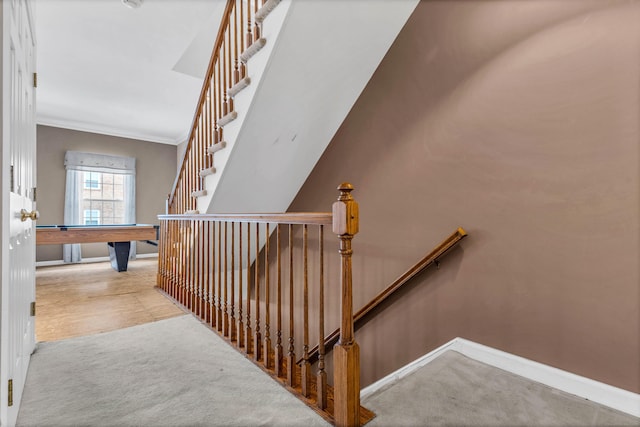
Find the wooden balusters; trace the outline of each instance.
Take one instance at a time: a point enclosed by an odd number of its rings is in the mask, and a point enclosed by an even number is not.
[[[227,95],[227,91],[229,86],[228,78],[230,73],[228,68],[229,60],[228,56],[229,40],[229,27],[226,28],[225,34],[225,38],[223,43],[222,54],[222,61],[223,76],[222,87],[224,92],[223,113],[225,116],[231,112],[231,109],[229,99]]]
[[[191,259],[191,272],[192,294],[192,311],[198,316],[199,294],[198,265],[199,261],[198,240],[197,225],[197,221],[190,221],[191,233],[191,243],[193,247]]]
[[[217,108],[218,114],[217,118],[218,120],[218,141],[222,141],[222,129],[219,124],[219,119],[226,114],[223,105],[223,95],[222,88],[223,86],[222,69],[221,61],[217,61],[217,76],[216,74],[217,79],[216,86],[218,109]]]
[[[242,221],[238,225],[239,244],[238,277],[238,323],[237,344],[239,348],[243,347],[245,346],[244,339],[244,333],[243,310],[242,311],[243,303],[243,276],[242,272],[243,264],[243,248],[242,241],[243,243],[242,234]]]
[[[204,301],[205,299],[204,317],[203,319],[205,323],[210,324],[211,320],[211,251],[210,222],[208,221],[203,221],[203,238],[205,247],[204,250],[205,254],[204,277],[205,294]]]
[[[175,229],[175,237],[177,242],[176,249],[176,255],[174,264],[175,272],[175,290],[174,294],[178,302],[181,302],[182,283],[183,279],[182,270],[182,253],[183,249],[182,238],[183,238],[181,230],[182,230],[182,221],[175,221],[174,227]]]
[[[171,259],[169,261],[169,266],[170,270],[169,275],[169,285],[165,287],[169,289],[171,295],[175,297],[177,294],[178,272],[177,262],[179,254],[178,239],[178,235],[176,231],[176,228],[178,224],[178,221],[166,221],[169,225],[169,232],[170,238],[167,244],[172,245],[169,249],[171,255]]]
[[[235,303],[235,222],[231,222],[231,252],[230,281],[230,311],[229,315],[230,319],[230,325],[229,338],[232,342],[236,340],[236,334]]]
[[[190,287],[190,309],[194,312],[197,308],[197,294],[196,265],[197,261],[196,250],[196,239],[195,232],[194,221],[189,221],[189,243],[191,247],[189,251],[189,269],[190,281],[189,279]]]
[[[251,230],[250,223],[247,223],[247,249],[246,276],[247,295],[246,310],[246,321],[245,344],[245,351],[248,356],[252,352],[252,346],[253,334],[251,326],[251,287],[250,276],[251,268],[250,255]]]
[[[259,2],[258,0],[254,0],[254,23],[253,40],[254,42],[258,40],[260,38],[261,30],[260,25],[256,19],[255,18],[255,13],[258,11],[259,7]]]
[[[209,87],[207,89],[207,94],[205,99],[204,110],[204,127],[203,150],[204,168],[207,169],[212,167],[212,157],[208,153],[208,148],[211,144],[211,130],[212,128],[210,118],[211,120],[211,110],[210,112],[211,105],[210,92],[211,88],[209,83]],[[203,183],[203,190],[204,188],[204,177],[202,181]]]
[[[353,188],[346,183],[339,187],[340,195],[333,207],[333,214],[169,215],[162,215],[158,268],[158,286],[201,319],[262,368],[280,381],[338,426],[357,426],[360,422],[359,389],[359,349],[354,337],[351,266],[351,242],[358,229],[358,206],[351,194]],[[326,311],[327,293],[340,291],[340,340],[333,350],[333,389],[328,384],[325,341],[325,321],[331,310]],[[326,271],[337,271],[335,267],[325,268],[324,225],[332,224],[334,233],[339,237],[340,290],[325,284]],[[309,343],[318,334],[317,365],[310,359]],[[310,247],[310,226],[317,226],[318,245]],[[295,341],[301,342],[296,356]],[[208,135],[200,133],[201,140],[206,141]]]
[[[196,276],[198,293],[197,311],[196,315],[202,318],[203,317],[204,305],[204,259],[203,261],[204,256],[203,227],[203,221],[194,221],[197,225],[197,240],[198,248],[196,256],[197,262]]]
[[[244,14],[244,3],[242,0],[238,0],[238,6],[240,10],[239,19],[237,26],[237,30],[236,39],[239,43],[239,51],[236,52],[236,57],[239,58],[239,55],[244,51],[245,47],[245,41],[243,36]],[[245,64],[241,61],[239,61],[240,72],[239,79],[246,77],[246,69]]]
[[[178,265],[179,288],[178,301],[184,305],[185,301],[185,285],[186,275],[184,270],[185,266],[186,240],[185,242],[185,227],[184,225],[185,221],[180,221],[179,224],[180,230],[179,228],[180,235],[179,237],[181,241],[180,250],[180,255]]]
[[[247,22],[246,26],[245,43],[245,48],[247,48],[252,44],[254,39],[253,38],[251,24],[252,9],[251,6],[251,0],[246,0],[247,4]]]
[[[185,238],[186,242],[185,261],[185,274],[186,278],[185,283],[186,300],[185,304],[188,309],[191,309],[192,305],[192,297],[193,293],[192,289],[193,285],[192,278],[192,258],[190,255],[192,251],[192,242],[191,235],[192,229],[190,225],[192,221],[185,221]]]
[[[229,256],[228,247],[227,222],[224,222],[224,267],[220,270],[223,270],[224,285],[223,292],[224,303],[223,306],[223,317],[224,321],[223,326],[223,335],[229,338],[229,324],[228,301],[228,256]]]
[[[194,312],[197,310],[197,280],[196,276],[197,262],[197,252],[196,229],[195,225],[196,221],[191,220],[187,222],[188,232],[187,264],[189,280],[189,287],[188,308]]]
[[[260,295],[259,264],[260,266],[259,257],[260,248],[259,243],[259,224],[256,224],[256,232],[255,236],[256,240],[255,247],[255,258],[254,265],[255,277],[254,281],[255,291],[255,322],[254,343],[253,347],[254,353],[254,360],[258,362],[261,358],[262,348],[262,340],[260,328]]]
[[[233,77],[231,86],[232,86],[238,83],[240,79],[240,73],[238,61],[238,39],[237,35],[238,17],[238,9],[237,4],[235,8],[234,8],[232,25],[233,27],[233,31],[234,37],[232,38],[233,42],[233,48],[234,66]],[[231,32],[231,25],[230,30]]]
[[[294,283],[293,254],[293,225],[289,224],[289,275],[289,332],[287,360],[287,384],[291,387],[296,387],[296,379],[295,372],[296,362],[294,342]]]
[[[183,257],[184,261],[183,268],[184,273],[183,288],[183,303],[185,306],[189,306],[190,292],[190,286],[188,249],[189,241],[189,232],[188,221],[183,222],[183,237],[185,244],[185,248],[183,251]]]
[[[218,66],[216,66],[211,77],[212,93],[213,120],[213,139],[212,143],[215,144],[222,140],[221,139],[219,133],[218,123],[218,119],[220,115],[219,103],[219,84],[218,82],[219,70]]]
[[[173,231],[172,231],[174,242],[176,242],[174,248],[174,257],[172,262],[173,278],[172,294],[177,297],[179,293],[179,284],[181,279],[179,275],[180,271],[179,262],[180,262],[181,252],[179,229],[180,221],[172,221],[172,225]]]
[[[162,228],[165,230],[165,236],[159,243],[159,249],[161,249],[163,254],[163,263],[165,267],[161,281],[159,284],[160,288],[171,295],[173,295],[173,285],[175,281],[175,272],[174,268],[175,252],[175,237],[173,233],[173,227],[176,221],[161,221]]]
[[[325,369],[325,363],[324,359],[325,355],[324,338],[325,335],[324,330],[324,247],[323,243],[324,235],[324,226],[320,224],[319,229],[319,310],[318,337],[319,339],[318,362],[318,368],[316,381],[317,387],[317,406],[321,409],[327,408],[327,375]]]
[[[277,289],[276,293],[277,302],[276,325],[277,331],[274,364],[275,362],[275,373],[278,378],[284,376],[283,367],[283,361],[284,359],[282,343],[282,311],[281,278],[282,274],[281,267],[281,224],[277,224],[276,234],[277,256],[276,260],[277,274]]]
[[[202,229],[204,224],[200,221],[194,220],[192,223],[194,239],[193,244],[194,249],[192,255],[193,262],[194,298],[195,303],[192,310],[197,317],[202,317],[204,304],[204,257]]]
[[[185,224],[186,248],[185,255],[186,263],[185,261],[186,275],[187,278],[186,283],[186,305],[189,310],[193,307],[193,258],[191,255],[193,251],[193,245],[191,221],[186,221]]]
[[[166,271],[166,267],[165,265],[167,258],[164,253],[167,247],[167,238],[166,234],[165,229],[167,222],[162,222],[159,230],[160,234],[158,252],[158,268],[156,276],[156,282],[158,287],[166,292],[166,283],[164,279],[164,275]]]
[[[217,308],[217,330],[221,333],[224,329],[224,318],[222,309],[223,305],[222,296],[222,222],[217,222],[218,228],[218,237],[217,242],[218,246],[217,279],[217,299],[218,303]]]
[[[303,359],[301,365],[301,383],[302,395],[305,397],[309,397],[310,393],[311,377],[311,368],[308,357],[309,343],[309,301],[308,294],[309,290],[308,283],[308,225],[304,223],[303,228]]]
[[[211,221],[211,240],[212,256],[211,260],[212,264],[211,281],[212,292],[211,317],[211,324],[212,328],[217,329],[218,321],[218,314],[216,300],[219,294],[216,290],[216,280],[218,268],[216,266],[216,260],[218,252],[219,252],[216,246],[217,245],[216,232],[216,222]]]
[[[207,240],[206,229],[207,221],[199,221],[199,230],[201,245],[201,260],[200,275],[202,294],[200,317],[207,323],[208,295],[208,280],[207,269],[209,263],[207,257]]]
[[[190,223],[190,243],[192,247],[191,252],[190,260],[191,292],[191,309],[197,316],[198,296],[198,291],[197,268],[198,261],[197,246],[197,234],[196,221],[191,220]]]
[[[269,227],[269,223],[265,223],[265,271],[264,275],[265,279],[265,314],[264,337],[263,362],[265,367],[270,368],[272,365],[272,353],[270,331],[270,293],[269,260],[269,244],[270,238]]]
[[[172,287],[175,280],[173,262],[175,258],[174,247],[174,243],[175,239],[172,230],[174,222],[166,221],[161,221],[161,227],[164,233],[159,243],[159,249],[162,254],[162,263],[164,266],[164,271],[160,272],[161,276],[158,284],[160,288],[171,295],[173,295],[173,291]],[[159,263],[160,261],[160,254],[159,256]]]

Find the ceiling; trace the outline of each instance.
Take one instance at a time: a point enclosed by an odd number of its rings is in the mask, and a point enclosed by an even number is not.
[[[41,124],[169,144],[179,144],[187,138],[211,51],[225,4],[225,0],[145,0],[140,8],[132,9],[122,4],[121,0],[36,0],[35,14],[36,20],[38,88],[37,95],[37,122]]]

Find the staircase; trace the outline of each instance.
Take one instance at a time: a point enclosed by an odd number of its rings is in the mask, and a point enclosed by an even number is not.
[[[168,200],[167,215],[162,215],[159,255],[158,287],[188,309],[326,419],[340,426],[355,426],[367,423],[374,415],[359,404],[359,350],[353,334],[351,279],[351,238],[358,232],[357,205],[351,196],[352,185],[343,183],[332,213],[268,214],[254,212],[285,212],[416,5],[418,0],[382,1],[356,1],[228,0],[201,92],[183,161]],[[340,305],[327,308],[327,326],[339,326],[339,341],[333,348],[333,364],[325,369],[324,227],[330,225],[340,240],[341,267],[330,267],[328,271],[339,272]],[[312,366],[308,352],[313,341],[317,342],[317,373]],[[309,241],[319,246],[319,257],[313,265],[308,254]],[[281,299],[285,273],[290,286],[288,298]],[[309,227],[319,232],[315,240],[308,238]],[[288,270],[280,265],[283,256],[289,256]],[[309,308],[319,292],[319,306]],[[270,265],[275,264],[277,273],[269,273]],[[320,277],[308,280],[312,271]],[[280,240],[286,234],[288,245]]]
[[[354,335],[351,242],[358,229],[358,206],[351,194],[353,187],[347,183],[342,183],[338,199],[332,206],[332,212],[266,214],[197,214],[161,215],[157,284],[160,289],[193,314],[264,371],[327,420],[339,426],[362,426],[375,415],[360,406],[359,365],[359,348]],[[330,350],[324,347],[326,325],[339,325],[339,342]],[[335,239],[326,240],[324,231],[327,226],[338,236],[339,250],[335,250]],[[309,360],[309,347],[318,341],[317,365]],[[340,254],[339,264],[330,261],[329,252]],[[333,366],[328,366],[325,359],[329,350],[333,353]]]
[[[169,199],[169,213],[197,212],[280,212],[286,210],[360,94],[416,5],[416,0],[366,2],[351,0],[338,2],[277,0],[229,0],[226,12],[228,28],[220,31],[194,120],[184,163]]]

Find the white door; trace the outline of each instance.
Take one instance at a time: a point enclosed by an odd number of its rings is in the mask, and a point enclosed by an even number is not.
[[[35,336],[34,319],[31,314],[31,303],[35,301],[35,220],[27,216],[35,212],[35,153],[36,147],[34,74],[35,68],[35,42],[33,17],[30,0],[2,0],[2,177],[2,284],[0,298],[0,424],[5,427],[15,424],[30,357],[35,347]]]

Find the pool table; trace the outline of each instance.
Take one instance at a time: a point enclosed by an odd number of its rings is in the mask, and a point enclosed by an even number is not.
[[[117,272],[126,271],[128,262],[131,240],[158,241],[158,232],[159,226],[147,224],[120,224],[116,225],[36,225],[36,245],[87,243],[108,242],[111,264]]]

